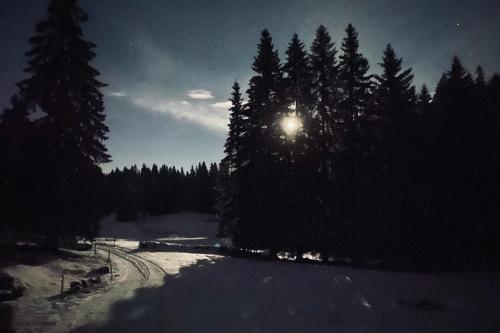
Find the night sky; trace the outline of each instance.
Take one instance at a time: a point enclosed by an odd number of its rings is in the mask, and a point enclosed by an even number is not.
[[[194,1],[138,0],[81,0],[80,4],[91,18],[84,26],[85,37],[97,44],[97,57],[93,64],[102,73],[101,80],[109,84],[105,91],[107,122],[111,130],[107,144],[114,161],[104,166],[103,170],[135,164],[166,164],[186,167],[200,161],[214,162],[221,160],[226,131],[228,99],[232,82],[237,78],[245,88],[251,75],[251,65],[261,29],[268,28],[283,60],[285,47],[295,31],[308,46],[318,25],[325,24],[339,48],[347,24],[351,21],[359,31],[361,50],[370,61],[372,71],[378,72],[382,51],[387,43],[392,43],[398,55],[404,57],[404,67],[413,67],[416,85],[427,83],[432,90],[443,71],[447,70],[454,55],[458,55],[471,71],[480,63],[488,75],[500,70],[500,0],[431,0],[417,1],[383,0],[266,1],[254,0]],[[16,92],[15,82],[25,77],[22,70],[27,64],[23,52],[29,48],[27,42],[37,21],[44,17],[48,1],[38,0],[0,0],[0,107],[6,107],[10,96]]]

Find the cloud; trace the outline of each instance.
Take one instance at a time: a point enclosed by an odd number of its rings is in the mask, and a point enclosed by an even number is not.
[[[231,108],[232,104],[230,101],[221,101],[223,102],[218,102],[211,105],[213,107],[220,108],[225,110],[229,110],[227,109]]]
[[[187,92],[187,96],[188,96],[193,99],[204,100],[211,99],[215,98],[214,97],[211,91],[202,89],[194,89],[196,90],[191,90]]]
[[[166,100],[165,98],[145,97],[140,97],[132,100],[134,104],[150,112],[157,112],[169,115],[176,119],[193,123],[206,128],[207,129],[223,134],[227,133],[228,128],[227,125],[229,121],[229,114],[226,110],[210,105],[194,104],[180,100]]]
[[[128,94],[124,91],[117,91],[115,92],[111,92],[107,93],[108,96],[115,97],[126,97],[127,95]]]

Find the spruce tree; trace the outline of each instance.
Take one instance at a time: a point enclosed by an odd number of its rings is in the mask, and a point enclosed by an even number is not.
[[[417,101],[416,104],[419,112],[423,117],[424,118],[428,118],[429,116],[432,100],[432,98],[426,85],[422,85],[421,89],[417,97]]]
[[[375,94],[375,105],[377,116],[384,119],[392,125],[388,125],[393,129],[401,128],[401,126],[396,126],[404,120],[412,110],[415,102],[415,90],[412,84],[413,76],[411,68],[403,71],[401,67],[402,59],[396,57],[395,51],[389,43],[384,51],[383,62],[379,64],[383,70],[383,74],[374,76],[377,82]]]
[[[295,252],[298,258],[301,258],[311,238],[312,230],[311,222],[313,218],[312,199],[308,194],[312,188],[311,182],[316,173],[317,165],[313,162],[311,150],[313,136],[316,126],[314,117],[315,101],[312,86],[313,77],[305,47],[296,34],[294,34],[285,53],[287,57],[283,67],[284,77],[283,81],[285,98],[285,107],[288,111],[287,117],[295,118],[300,124],[296,131],[282,135],[282,143],[280,153],[280,161],[281,195],[280,206],[276,208],[281,210],[282,219],[287,221],[287,227],[283,229],[283,245],[285,249]]]
[[[25,71],[30,77],[18,83],[22,97],[34,106],[40,107],[47,115],[53,124],[53,130],[57,133],[56,148],[63,150],[62,146],[69,146],[83,156],[90,159],[95,163],[104,163],[109,162],[110,158],[103,143],[109,130],[104,123],[105,118],[104,111],[103,96],[100,89],[106,86],[98,80],[99,72],[89,64],[97,56],[93,50],[96,45],[84,39],[81,25],[88,20],[88,16],[78,5],[76,0],[52,0],[49,5],[47,18],[36,25],[35,35],[30,39],[31,50],[25,54],[29,57],[29,65]]]
[[[337,61],[337,50],[325,26],[321,25],[316,31],[315,37],[310,48],[310,65],[313,78],[312,89],[314,96],[315,113],[310,131],[311,135],[309,147],[309,156],[311,168],[315,174],[311,179],[310,183],[317,193],[310,205],[311,220],[316,222],[312,226],[313,233],[308,237],[315,243],[312,247],[322,253],[323,259],[327,259],[329,248],[337,245],[334,233],[337,226],[332,225],[340,222],[337,215],[338,194],[335,182],[337,176],[336,155],[340,138],[340,132],[341,120],[339,110],[340,92],[339,69]]]
[[[382,137],[381,148],[385,150],[385,154],[395,154],[397,149],[401,150],[405,144],[404,141],[404,135],[408,132],[411,118],[412,119],[416,101],[415,89],[412,83],[413,77],[411,68],[403,71],[401,65],[403,60],[396,57],[394,50],[389,43],[384,51],[383,60],[380,64],[383,70],[382,75],[375,75],[377,85],[374,94],[373,101],[374,99],[373,111],[378,134]]]
[[[236,194],[237,188],[235,172],[238,170],[242,146],[241,142],[244,132],[245,125],[243,115],[243,100],[239,84],[236,80],[232,87],[230,115],[229,130],[225,145],[225,156],[222,160],[220,166],[220,172],[217,178],[217,209],[220,221],[219,226],[219,235],[227,237],[231,237],[234,233],[236,213]]]
[[[283,66],[283,71],[285,75],[284,81],[286,98],[287,100],[286,104],[289,106],[293,105],[293,110],[306,127],[312,116],[312,105],[314,101],[312,90],[312,74],[304,44],[299,39],[297,34],[294,34],[285,53],[287,56],[286,62]]]
[[[460,251],[460,243],[470,243],[474,241],[468,237],[474,235],[479,224],[470,222],[477,219],[477,214],[470,209],[478,194],[477,180],[481,178],[478,166],[482,164],[476,155],[475,143],[478,138],[477,124],[478,114],[474,101],[474,85],[473,78],[461,63],[458,57],[454,57],[449,71],[444,74],[437,87],[433,102],[435,110],[436,133],[433,146],[431,146],[433,157],[440,162],[434,166],[433,175],[435,175],[433,193],[439,200],[439,208],[435,207],[435,221],[436,235],[434,242],[441,247],[443,255],[449,255]],[[461,233],[457,230],[468,230]]]
[[[411,157],[413,153],[411,146],[413,130],[416,126],[415,117],[415,90],[412,84],[413,76],[410,69],[402,70],[402,59],[397,57],[393,48],[389,43],[384,51],[382,62],[382,74],[375,76],[377,85],[375,89],[372,115],[370,123],[372,154],[369,176],[365,181],[370,181],[370,188],[374,189],[369,200],[372,211],[371,217],[376,219],[370,223],[370,240],[376,244],[377,248],[391,248],[396,251],[395,245],[406,246],[405,234],[414,236],[409,231],[412,227],[407,216],[413,213],[408,205],[410,201],[412,188],[409,184],[411,177]]]
[[[339,85],[339,69],[336,57],[337,51],[325,26],[321,25],[316,31],[316,36],[312,43],[310,50],[310,61],[313,78],[313,89],[316,99],[317,116],[319,123],[319,134],[324,145],[327,145],[321,148],[323,151],[328,149],[328,145],[332,145],[332,141],[329,136],[334,135],[335,124],[338,120],[338,105],[340,96]]]
[[[352,24],[349,24],[346,30],[346,36],[343,40],[342,45],[342,52],[339,65],[340,71],[339,75],[341,83],[343,97],[341,103],[341,107],[344,118],[350,126],[359,126],[359,118],[363,116],[366,111],[367,106],[369,102],[369,96],[371,85],[371,76],[367,74],[369,69],[369,65],[368,61],[359,51],[358,33],[355,29]]]
[[[226,154],[224,160],[228,167],[228,171],[231,173],[239,166],[237,165],[238,159],[238,154],[241,149],[241,144],[244,128],[243,108],[244,108],[242,95],[240,91],[240,85],[236,80],[232,87],[233,91],[232,92],[230,101],[231,103],[230,113],[229,132],[226,140],[224,153]]]
[[[52,0],[49,5],[47,18],[36,25],[35,34],[30,40],[31,48],[26,54],[29,59],[29,64],[25,71],[29,77],[18,83],[21,98],[33,108],[39,108],[47,114],[43,134],[49,166],[44,167],[49,171],[46,177],[52,180],[51,199],[46,210],[49,216],[41,217],[46,225],[49,246],[57,247],[57,238],[65,233],[73,233],[78,230],[90,234],[96,230],[95,216],[91,216],[83,210],[90,208],[76,204],[70,200],[81,200],[84,193],[90,196],[85,202],[90,203],[94,201],[96,193],[92,193],[91,186],[98,187],[100,174],[97,164],[111,161],[103,142],[107,139],[108,128],[104,123],[105,118],[104,111],[103,96],[100,89],[106,85],[98,80],[99,72],[90,65],[95,56],[94,50],[96,45],[84,39],[81,25],[88,20],[86,13],[79,7],[76,0]],[[75,185],[88,176],[85,189],[76,190]],[[76,221],[76,226],[69,226],[67,221]],[[75,218],[74,214],[84,214]]]
[[[277,193],[279,177],[277,174],[276,153],[279,140],[279,123],[283,110],[281,110],[280,90],[282,82],[282,72],[278,52],[274,48],[271,37],[268,31],[264,30],[261,34],[260,42],[258,46],[258,53],[254,60],[252,68],[255,74],[251,79],[249,87],[247,91],[248,99],[244,114],[246,121],[241,154],[237,157],[239,166],[236,174],[238,190],[237,201],[239,216],[235,241],[240,246],[271,248],[275,247],[279,233],[279,222],[276,218],[276,201],[280,199]]]
[[[480,66],[479,65],[476,69],[476,73],[475,84],[479,86],[484,87],[486,86],[486,81],[484,71],[482,67]]]
[[[366,197],[364,190],[367,184],[363,179],[367,174],[365,157],[370,148],[369,146],[367,130],[365,122],[371,97],[370,93],[372,84],[370,75],[368,75],[369,65],[368,61],[359,51],[358,33],[350,23],[346,29],[346,35],[343,39],[339,64],[339,77],[342,96],[339,108],[342,122],[337,167],[339,169],[337,178],[341,210],[338,214],[342,222],[340,228],[336,228],[341,248],[345,250],[364,245],[360,235],[363,231],[363,215],[367,213],[364,201]]]

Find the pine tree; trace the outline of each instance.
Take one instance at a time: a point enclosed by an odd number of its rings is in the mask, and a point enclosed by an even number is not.
[[[47,18],[36,25],[35,35],[30,39],[31,50],[25,54],[29,57],[29,65],[25,71],[31,77],[18,83],[23,98],[30,103],[39,107],[46,112],[53,125],[53,130],[57,133],[56,146],[59,150],[64,146],[70,146],[77,150],[82,155],[96,163],[104,163],[109,162],[110,158],[105,147],[102,142],[107,139],[106,134],[109,130],[104,123],[105,118],[104,111],[103,96],[99,89],[106,86],[97,79],[99,72],[90,65],[96,54],[93,50],[96,45],[83,39],[82,24],[88,20],[87,14],[79,7],[76,0],[52,0],[49,6]]]
[[[328,32],[324,26],[320,26],[316,31],[316,35],[310,49],[310,58],[311,70],[313,77],[312,87],[315,100],[316,116],[312,124],[311,129],[312,142],[311,147],[314,151],[313,155],[318,162],[318,166],[321,176],[320,182],[326,184],[332,172],[332,154],[340,138],[339,127],[341,121],[339,111],[340,92],[339,89],[339,69],[336,58],[337,51]]]
[[[309,207],[311,220],[316,222],[312,225],[309,235],[310,242],[315,243],[312,247],[316,250],[321,251],[324,259],[328,257],[327,253],[331,244],[335,244],[333,237],[333,221],[338,221],[334,215],[336,211],[335,206],[337,201],[335,188],[335,154],[340,137],[339,136],[340,117],[339,110],[340,91],[338,66],[336,57],[337,51],[325,26],[321,25],[316,31],[315,37],[310,48],[310,64],[313,77],[312,86],[314,97],[315,114],[310,130],[309,156],[311,168],[315,174],[311,179],[311,187],[316,189],[317,194]]]
[[[436,234],[434,241],[436,245],[441,246],[443,255],[450,255],[461,250],[461,244],[474,242],[471,238],[475,233],[479,225],[475,222],[478,217],[471,208],[472,204],[476,199],[480,190],[477,186],[477,180],[481,178],[478,167],[481,163],[476,156],[475,142],[479,138],[477,128],[478,114],[474,97],[474,83],[472,77],[464,67],[458,57],[454,57],[449,71],[444,74],[439,83],[434,98],[434,120],[436,124],[436,131],[433,144],[429,147],[434,161],[439,161],[433,168],[434,182],[433,195],[439,199],[439,207],[434,207],[435,214],[434,219]],[[457,230],[468,230],[461,233]]]
[[[408,185],[411,178],[411,167],[410,158],[413,154],[411,146],[413,132],[416,127],[415,116],[415,89],[412,84],[413,76],[410,69],[402,70],[402,59],[397,58],[393,48],[390,44],[386,46],[381,65],[383,73],[375,76],[377,84],[373,99],[373,116],[370,121],[372,140],[371,159],[369,175],[364,181],[374,185],[369,186],[374,190],[369,201],[372,207],[371,218],[375,217],[375,221],[370,222],[370,234],[371,241],[377,243],[377,248],[390,247],[394,250],[396,245],[405,246],[407,239],[404,235],[412,235],[408,231],[412,228],[409,219],[405,219],[412,207],[408,207],[407,203],[411,201],[411,186]],[[376,238],[372,235],[381,235]]]
[[[408,114],[412,111],[415,100],[415,90],[412,84],[413,76],[411,68],[404,71],[401,69],[402,59],[398,59],[391,45],[389,43],[384,52],[383,61],[380,65],[383,69],[383,74],[374,76],[377,82],[377,87],[375,93],[375,106],[378,117],[385,118],[390,124],[389,126],[393,129],[401,128],[401,123]]]
[[[371,88],[371,76],[367,74],[369,69],[369,65],[368,61],[359,51],[358,33],[350,23],[346,30],[346,36],[342,43],[342,53],[339,64],[340,72],[340,76],[343,98],[341,102],[341,107],[344,118],[348,124],[358,126],[360,117],[364,115],[368,104],[370,88]]]
[[[337,248],[343,251],[354,248],[358,244],[363,243],[359,239],[362,215],[366,210],[363,202],[366,195],[363,192],[363,174],[365,150],[368,151],[366,140],[366,128],[363,127],[369,105],[371,85],[371,76],[367,74],[369,69],[368,61],[359,51],[358,33],[351,24],[349,24],[341,47],[342,53],[339,58],[339,81],[341,96],[339,103],[339,115],[341,125],[337,134],[338,140],[336,156],[335,187],[337,192],[335,201],[338,208],[336,213],[337,225],[335,229]]]
[[[446,122],[448,125],[441,127],[452,132],[447,133],[453,135],[460,136],[460,132],[468,129],[475,118],[473,100],[472,102],[474,90],[473,87],[474,83],[472,77],[469,73],[463,66],[456,55],[453,59],[451,68],[448,72],[444,74],[438,84],[434,98],[434,103],[440,114],[440,118],[438,121],[442,123]]]
[[[283,66],[285,91],[288,106],[293,105],[292,109],[301,120],[306,128],[311,121],[312,106],[314,99],[312,92],[312,74],[304,44],[299,39],[297,34],[294,34],[285,53],[287,56],[286,62]]]
[[[326,28],[321,25],[316,31],[316,35],[310,49],[310,57],[311,69],[313,76],[313,89],[316,96],[316,102],[317,116],[320,126],[318,134],[321,136],[321,140],[326,147],[320,148],[324,151],[329,149],[327,145],[332,144],[330,137],[334,134],[335,124],[338,120],[338,105],[340,96],[339,85],[339,69],[336,58],[337,51]]]
[[[287,222],[287,227],[282,229],[283,247],[296,253],[297,257],[301,258],[312,233],[311,227],[312,215],[312,199],[308,194],[311,187],[311,180],[316,176],[315,167],[311,154],[312,136],[317,127],[314,117],[315,98],[312,89],[312,83],[313,77],[309,62],[309,58],[304,45],[299,39],[297,34],[294,34],[285,53],[288,57],[283,67],[284,77],[283,81],[285,98],[285,107],[288,111],[288,118],[295,119],[300,124],[296,130],[282,135],[282,141],[280,153],[280,170],[281,199],[277,208],[281,213],[281,219]]]
[[[429,116],[430,110],[431,108],[432,98],[426,85],[422,85],[421,89],[417,97],[417,101],[416,104],[418,109],[420,113],[424,118],[428,118]]]
[[[276,218],[276,202],[280,195],[276,193],[278,177],[276,159],[277,144],[279,140],[279,121],[283,111],[281,109],[280,90],[282,82],[282,74],[278,52],[274,48],[271,37],[268,31],[264,30],[261,35],[258,51],[252,67],[255,73],[251,80],[247,91],[248,99],[244,114],[246,120],[245,131],[243,138],[243,148],[237,162],[239,166],[236,176],[238,189],[237,198],[238,214],[239,216],[235,241],[238,246],[245,246],[271,248],[275,246],[279,235],[279,222]]]
[[[241,141],[243,134],[244,127],[243,110],[243,99],[240,90],[240,85],[236,80],[232,87],[233,91],[232,92],[230,101],[231,103],[230,114],[229,131],[225,146],[224,152],[226,156],[224,160],[228,167],[228,171],[231,172],[239,166],[237,164],[238,160],[237,156],[241,148]]]
[[[21,98],[33,108],[41,108],[47,115],[44,125],[44,138],[49,166],[45,168],[52,171],[45,176],[52,179],[51,200],[46,208],[48,215],[42,218],[47,226],[47,240],[49,247],[57,247],[57,238],[65,233],[73,233],[77,230],[95,230],[95,217],[89,215],[93,210],[86,213],[82,210],[89,209],[69,200],[81,200],[84,193],[92,196],[84,201],[88,203],[93,202],[97,193],[92,193],[91,186],[98,187],[100,171],[96,164],[108,162],[110,158],[103,143],[109,128],[104,123],[105,117],[104,113],[103,96],[99,89],[106,86],[98,80],[99,72],[88,63],[96,56],[94,52],[95,44],[84,40],[81,26],[88,18],[84,11],[79,7],[76,0],[52,0],[49,5],[47,18],[36,25],[35,35],[30,40],[31,50],[25,54],[29,59],[29,64],[25,71],[30,77],[18,83]],[[89,187],[78,191],[74,186],[86,177],[90,177],[83,184]],[[66,221],[75,221],[76,226],[69,226]],[[78,213],[84,216],[72,216]]]
[[[480,66],[479,65],[476,69],[476,73],[475,84],[479,86],[484,87],[486,86],[486,81],[484,71],[482,67]]]
[[[375,76],[377,84],[374,94],[374,103],[373,107],[379,134],[385,142],[382,143],[387,154],[391,155],[395,149],[401,149],[405,145],[404,141],[404,135],[408,132],[416,101],[415,93],[415,89],[412,84],[413,76],[411,68],[403,71],[401,67],[402,59],[397,58],[392,46],[388,44],[384,52],[383,61],[380,65],[383,70],[383,74]]]
[[[220,169],[220,173],[217,178],[217,209],[220,221],[219,228],[219,235],[231,237],[235,227],[234,224],[236,216],[236,197],[237,186],[236,182],[235,171],[238,170],[242,145],[241,141],[244,133],[243,100],[241,95],[239,83],[235,81],[232,87],[230,115],[229,130],[225,145],[225,156],[221,162]]]
[[[217,180],[219,172],[217,163],[210,163],[208,172],[207,187],[207,198],[206,202],[207,202],[206,212],[213,214],[216,212],[217,198]]]

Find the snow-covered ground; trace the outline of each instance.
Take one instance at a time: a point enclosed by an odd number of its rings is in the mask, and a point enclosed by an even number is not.
[[[160,217],[146,217],[136,222],[114,222],[112,216],[103,221],[101,237],[118,239],[113,248],[113,241],[102,241],[100,245],[102,254],[110,250],[118,275],[111,289],[80,304],[69,323],[47,332],[247,332],[500,332],[500,275],[496,273],[464,272],[429,274],[400,273],[328,266],[316,264],[264,261],[195,253],[163,252],[151,252],[137,249],[138,240],[159,240],[184,244],[216,244],[216,225],[210,216],[196,213],[184,213]]]
[[[101,224],[100,237],[107,238],[115,238],[119,241],[126,241],[153,240],[184,245],[214,245],[219,241],[216,239],[217,227],[217,221],[213,216],[206,214],[190,212],[159,216],[142,216],[137,221],[131,222],[116,222],[116,216],[113,214],[101,220]]]
[[[110,289],[112,285],[109,280],[109,276],[103,277],[103,282],[86,289],[85,293],[60,297],[62,275],[64,274],[63,289],[67,293],[71,281],[79,281],[90,271],[107,264],[102,255],[95,256],[92,251],[78,252],[65,250],[58,254],[23,253],[19,255],[13,260],[8,263],[3,263],[2,271],[13,277],[24,290],[23,296],[9,303],[13,306],[15,314],[13,324],[17,332],[38,332],[67,331],[66,321],[73,321],[68,314],[77,309],[89,299]]]

